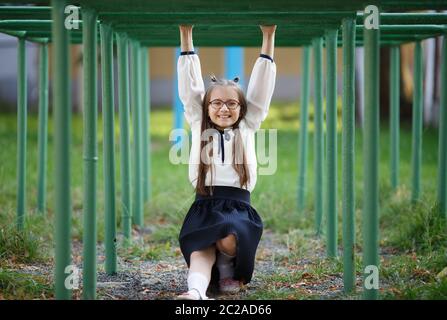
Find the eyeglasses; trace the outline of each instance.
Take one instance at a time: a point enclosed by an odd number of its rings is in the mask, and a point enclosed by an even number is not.
[[[230,99],[230,100],[225,101],[225,102],[219,99],[216,99],[212,101],[208,104],[215,110],[219,110],[220,109],[225,105],[229,108],[227,109],[233,110],[237,109],[240,105],[240,104],[238,101]]]

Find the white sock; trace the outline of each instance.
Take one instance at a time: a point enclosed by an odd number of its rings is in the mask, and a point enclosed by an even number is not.
[[[220,279],[231,278],[232,278],[234,274],[234,270],[233,261],[235,257],[236,256],[232,256],[228,255],[223,252],[219,251],[217,255],[217,259],[216,264],[219,271]]]
[[[202,299],[207,299],[206,292],[208,287],[209,281],[209,279],[203,274],[199,272],[190,272],[187,279],[188,287],[188,291],[190,291],[191,289],[193,294],[197,295],[197,291],[199,292]],[[197,289],[196,290],[192,290],[193,289]]]

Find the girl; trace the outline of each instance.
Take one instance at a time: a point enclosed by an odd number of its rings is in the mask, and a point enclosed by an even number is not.
[[[208,299],[206,293],[210,281],[214,284],[218,284],[222,293],[237,293],[242,285],[250,282],[253,271],[256,251],[263,229],[262,221],[257,212],[250,204],[250,195],[256,183],[257,165],[254,143],[254,135],[267,115],[276,80],[276,65],[273,60],[274,42],[276,26],[260,26],[263,36],[262,50],[254,65],[247,91],[246,98],[238,83],[238,77],[231,80],[220,80],[211,75],[211,85],[205,92],[198,55],[194,53],[192,34],[193,26],[180,26],[181,50],[177,66],[179,95],[184,107],[185,117],[191,128],[192,134],[192,144],[189,166],[189,178],[196,191],[196,197],[184,220],[179,237],[180,247],[189,269],[187,280],[188,291],[178,296],[178,299],[196,300]]]

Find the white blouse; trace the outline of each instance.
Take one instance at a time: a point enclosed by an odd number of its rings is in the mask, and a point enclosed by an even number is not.
[[[255,133],[260,127],[261,123],[267,116],[275,85],[276,75],[276,65],[270,57],[262,55],[255,62],[248,86],[246,97],[248,109],[245,118],[239,122],[239,128],[244,146],[249,173],[249,181],[245,189],[251,192],[254,188],[257,178],[257,161],[255,149]],[[202,110],[202,103],[205,93],[204,83],[202,78],[200,61],[198,55],[192,52],[179,56],[177,67],[179,96],[184,106],[184,114],[192,132],[192,144],[189,161],[189,180],[195,188],[197,182],[200,153]],[[216,130],[213,135],[217,139],[213,139],[213,155],[212,161],[214,165],[213,176],[213,186],[229,186],[241,188],[238,175],[232,166],[234,130],[230,128],[226,128],[223,135]],[[210,171],[208,171],[205,182],[206,186],[211,186]]]

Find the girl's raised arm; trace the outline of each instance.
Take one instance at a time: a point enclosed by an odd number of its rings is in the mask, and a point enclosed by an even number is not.
[[[252,71],[247,90],[247,101],[248,107],[246,117],[247,125],[256,130],[260,128],[261,123],[266,117],[268,113],[269,107],[275,86],[276,78],[276,65],[273,59],[274,51],[274,45],[276,25],[272,26],[260,26],[263,35],[263,39],[260,57],[256,61]]]
[[[194,51],[192,36],[192,32],[193,26],[189,25],[180,25],[181,54],[178,59],[177,68],[179,97],[183,104],[185,113],[185,117],[190,125],[194,122],[202,120],[202,102],[204,97],[205,91],[204,83],[202,78],[200,61],[197,55]]]
[[[180,25],[179,27],[180,33],[181,47],[181,51],[184,52],[190,51],[194,51],[192,35],[193,26],[191,25]]]
[[[263,34],[263,41],[262,45],[261,54],[263,54],[267,55],[273,59],[274,51],[274,43],[275,37],[276,25],[272,25],[274,26],[260,26],[261,30]]]

